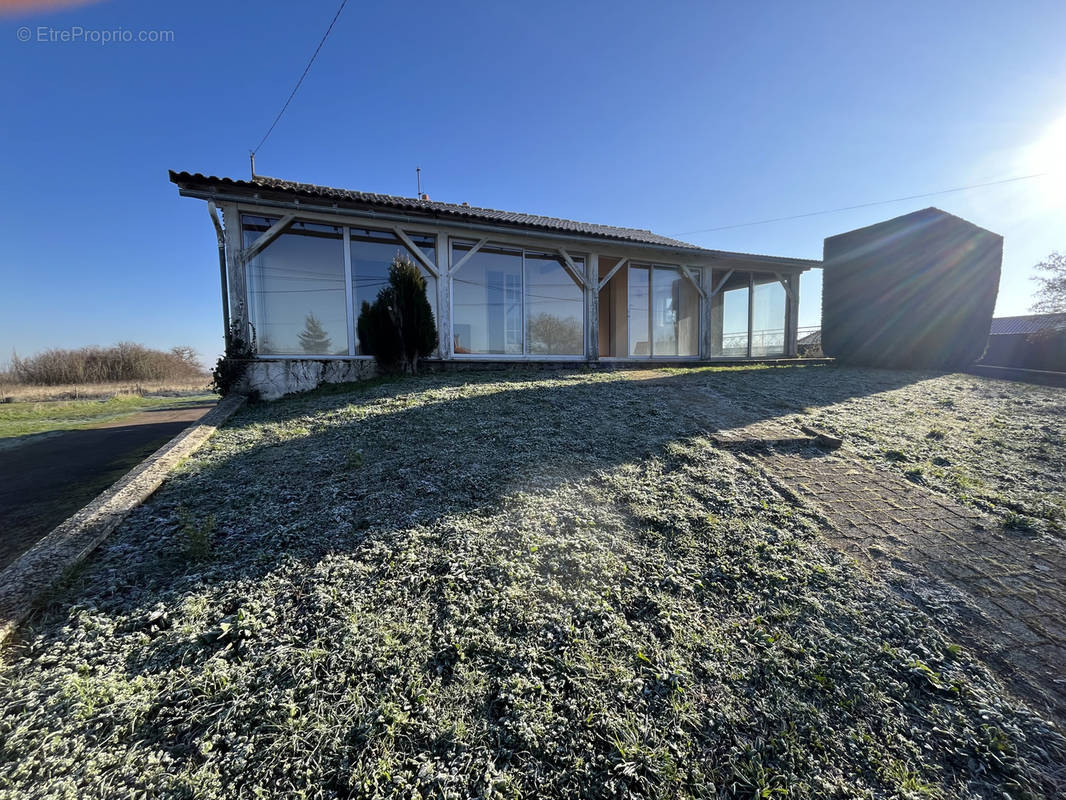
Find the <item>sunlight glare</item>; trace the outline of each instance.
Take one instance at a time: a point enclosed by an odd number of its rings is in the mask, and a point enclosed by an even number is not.
[[[1041,199],[1047,208],[1066,207],[1066,113],[1057,119],[1046,129],[1041,137],[1025,149],[1023,158],[1024,168],[1031,173],[1049,173],[1046,177],[1039,179]]]

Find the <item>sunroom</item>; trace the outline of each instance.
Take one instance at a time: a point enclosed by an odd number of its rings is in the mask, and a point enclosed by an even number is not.
[[[397,254],[407,255],[422,270],[438,329],[439,347],[430,362],[443,365],[512,362],[672,362],[782,358],[794,356],[800,274],[818,261],[710,250],[645,231],[431,201],[341,190],[257,176],[248,181],[171,172],[181,195],[206,200],[218,235],[225,329],[234,325],[254,344],[257,363],[291,362],[284,371],[319,375],[322,381],[372,373],[372,360],[359,341],[357,321],[363,302],[372,302],[386,281],[389,265]]]

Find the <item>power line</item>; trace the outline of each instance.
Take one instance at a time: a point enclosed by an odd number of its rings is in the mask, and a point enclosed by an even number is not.
[[[876,206],[909,200],[925,198],[978,188],[1015,182],[1047,176],[1050,172],[1042,172],[1029,175],[1021,176],[924,193],[824,210],[743,223],[715,227],[671,234],[673,236],[684,236],[767,224]]]
[[[330,24],[311,57],[298,81],[271,125],[258,144],[251,152],[253,156],[263,145],[272,132],[286,110],[308,73],[311,67],[338,19],[348,0],[342,0]]]

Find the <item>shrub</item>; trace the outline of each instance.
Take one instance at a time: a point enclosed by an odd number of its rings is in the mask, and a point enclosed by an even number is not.
[[[255,355],[255,334],[253,329],[251,339],[246,340],[238,322],[234,321],[231,325],[225,354],[219,358],[212,372],[212,388],[221,396],[226,396],[238,388],[244,376],[248,362]]]
[[[426,293],[426,282],[418,268],[406,255],[398,254],[389,268],[389,284],[380,291],[374,303],[363,303],[357,327],[363,351],[374,356],[380,366],[387,371],[398,369],[402,372],[414,374],[417,370],[417,359],[429,355],[437,345],[438,340],[434,318]]]
[[[20,383],[33,385],[85,384],[130,381],[157,381],[194,379],[206,375],[192,347],[180,346],[167,351],[152,349],[136,343],[123,342],[109,347],[90,346],[77,349],[49,349],[28,358],[20,358],[16,353],[12,357],[11,372]]]

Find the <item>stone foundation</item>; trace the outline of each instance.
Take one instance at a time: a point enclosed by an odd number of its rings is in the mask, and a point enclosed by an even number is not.
[[[375,377],[378,373],[376,362],[372,359],[278,359],[260,358],[248,362],[244,379],[240,390],[244,392],[257,391],[263,400],[273,400],[292,393],[312,390],[323,384],[352,382]]]

